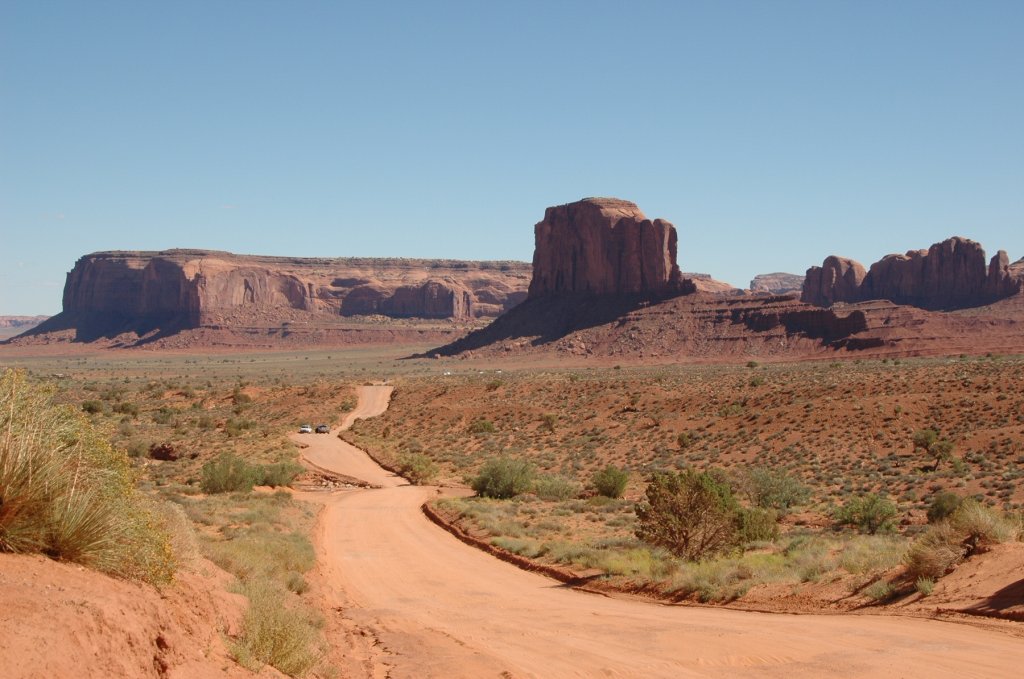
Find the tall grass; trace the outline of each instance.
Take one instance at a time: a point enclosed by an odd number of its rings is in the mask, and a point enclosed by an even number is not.
[[[111,574],[155,582],[169,582],[175,567],[169,539],[160,516],[149,508],[145,500],[136,493],[128,458],[110,445],[78,410],[53,403],[53,390],[29,381],[24,374],[8,370],[0,378],[0,551],[20,553],[43,553],[53,558],[80,563]]]

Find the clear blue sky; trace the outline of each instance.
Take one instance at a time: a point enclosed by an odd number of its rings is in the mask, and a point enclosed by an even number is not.
[[[833,253],[870,263],[887,253],[927,246],[957,233],[983,242],[990,255],[1001,247],[1017,260],[1024,252],[1024,2],[965,1],[535,2],[71,2],[1,0],[0,5],[0,315],[59,312],[64,275],[84,253],[109,249],[213,248],[245,253],[303,256],[392,256],[530,260],[534,226],[548,206],[598,194],[634,200],[651,217],[667,218],[680,230],[680,266],[744,286],[755,273],[803,270]]]

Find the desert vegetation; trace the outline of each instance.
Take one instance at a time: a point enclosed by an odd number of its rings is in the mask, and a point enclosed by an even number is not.
[[[165,521],[170,521],[168,509],[136,492],[128,456],[114,449],[86,417],[70,407],[55,403],[53,390],[19,373],[6,370],[0,378],[0,552],[42,553],[56,559],[81,563],[117,576],[139,579],[158,584],[170,581],[176,566]]]
[[[173,376],[132,375],[131,363],[105,365],[54,378],[9,371],[2,378],[0,493],[0,551],[40,551],[54,558],[79,562],[112,574],[162,584],[170,581],[176,568],[193,568],[205,558],[235,577],[230,589],[247,597],[248,605],[238,636],[227,640],[237,662],[255,671],[267,664],[291,676],[327,673],[321,617],[306,577],[316,558],[310,540],[315,512],[283,490],[305,470],[297,463],[298,449],[284,436],[301,422],[334,423],[356,404],[351,379],[325,380],[321,365],[286,379],[231,358],[238,371],[218,371],[216,361],[175,360]],[[427,474],[433,462],[424,457],[422,470]]]
[[[756,588],[828,590],[827,596],[872,603],[909,591],[925,592],[946,573],[914,566],[928,544],[958,545],[968,539],[952,517],[964,501],[1006,527],[1019,520],[1024,453],[1024,362],[1014,357],[866,361],[825,364],[714,366],[505,372],[499,380],[485,374],[403,379],[385,417],[359,423],[346,437],[386,462],[412,451],[435,461],[441,482],[471,485],[479,497],[439,501],[438,510],[466,531],[522,556],[587,572],[598,571],[620,584],[670,597],[727,602]],[[1001,529],[981,544],[1014,539],[1018,531]],[[969,557],[970,549],[955,548],[948,566]]]

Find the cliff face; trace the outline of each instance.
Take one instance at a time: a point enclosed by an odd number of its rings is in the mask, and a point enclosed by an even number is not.
[[[819,306],[827,307],[836,302],[851,302],[857,300],[866,272],[861,264],[852,259],[830,256],[824,260],[822,267],[812,267],[807,271],[802,289],[802,301]]]
[[[529,297],[534,298],[567,293],[672,295],[693,289],[684,284],[676,263],[677,239],[674,225],[661,219],[648,220],[638,207],[631,202],[612,198],[589,198],[577,202],[548,208],[542,221],[535,225],[535,249]]]
[[[1016,294],[1022,290],[1024,277],[1010,268],[1007,254],[1002,250],[986,264],[985,253],[979,243],[959,236],[931,246],[928,250],[910,251],[903,255],[889,255],[872,265],[866,274],[860,264],[852,260],[835,257],[828,257],[821,267],[813,267],[808,270],[802,294],[803,302],[827,307],[836,302],[855,302],[871,300],[886,300],[930,310],[950,310],[985,305]]]
[[[272,323],[276,313],[293,310],[332,315],[377,314],[396,317],[417,317],[463,321],[478,317],[496,316],[524,299],[530,278],[529,264],[517,262],[466,262],[450,260],[354,259],[311,259],[247,256],[196,250],[175,250],[160,252],[104,252],[83,256],[68,275],[64,291],[63,312],[41,330],[90,327],[90,334],[158,328],[164,331],[215,324],[228,315],[235,323],[249,315],[263,323]]]

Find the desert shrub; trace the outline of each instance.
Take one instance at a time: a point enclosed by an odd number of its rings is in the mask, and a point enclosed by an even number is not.
[[[283,582],[291,572],[304,573],[315,565],[315,551],[308,538],[300,532],[282,532],[261,526],[253,526],[239,531],[229,539],[208,544],[205,551],[213,562],[245,583],[249,581],[275,579]]]
[[[951,526],[962,536],[962,543],[967,547],[969,555],[986,545],[1005,542],[1016,538],[1016,532],[1009,522],[996,510],[985,506],[972,499],[966,499],[962,503],[950,519]]]
[[[915,587],[918,592],[924,596],[928,596],[932,594],[935,584],[935,580],[931,578],[919,577],[915,583]]]
[[[102,401],[96,400],[87,400],[82,403],[81,408],[84,413],[93,414],[104,413],[106,406]]]
[[[592,485],[599,495],[611,498],[617,498],[621,497],[625,489],[629,479],[629,474],[626,470],[620,469],[612,465],[608,465],[602,470],[594,474],[592,481]]]
[[[255,484],[263,480],[263,469],[255,465],[251,465],[238,456],[228,453],[224,453],[215,459],[203,465],[201,469],[201,479],[200,488],[207,493],[240,492],[250,492]]]
[[[681,432],[676,439],[677,444],[680,449],[684,450],[688,448],[692,445],[695,440],[695,436],[689,432]]]
[[[560,476],[544,474],[538,476],[534,482],[534,492],[541,499],[547,501],[562,501],[570,499],[578,495],[580,488],[579,484],[572,480]]]
[[[845,543],[838,557],[838,565],[849,573],[856,574],[864,574],[879,570],[887,570],[902,563],[907,551],[907,544],[906,539],[896,536],[868,535],[866,536],[856,536]]]
[[[965,556],[967,549],[963,546],[960,533],[947,522],[942,522],[931,527],[914,541],[907,553],[905,561],[907,574],[911,579],[925,578],[938,579],[954,568]]]
[[[415,485],[429,484],[437,475],[439,471],[439,467],[431,458],[424,454],[414,452],[400,455],[398,459],[398,472],[411,483]]]
[[[875,601],[882,601],[892,596],[894,592],[892,585],[888,582],[880,579],[864,589],[864,594]]]
[[[304,466],[290,460],[276,463],[264,465],[259,469],[260,475],[259,484],[272,487],[279,487],[288,486],[293,482],[296,477],[304,471]]]
[[[139,408],[137,404],[128,402],[119,402],[114,405],[113,410],[116,413],[127,415],[133,418],[137,417],[139,413]]]
[[[53,390],[28,381],[22,373],[7,371],[0,377],[0,551],[25,553],[40,552],[54,558],[81,563],[112,574],[160,583],[170,580],[175,566],[169,538],[143,497],[135,492],[128,456],[112,447],[79,411],[53,403]]]
[[[505,457],[498,457],[487,461],[482,467],[480,473],[471,481],[471,487],[481,496],[499,499],[507,499],[523,493],[528,492],[532,489],[535,475],[535,469],[529,462]]]
[[[932,499],[927,511],[928,523],[934,523],[943,520],[954,514],[964,500],[954,492],[944,491],[935,494]]]
[[[835,511],[835,520],[840,525],[848,525],[870,534],[874,534],[880,531],[885,532],[892,530],[897,512],[896,506],[888,500],[873,493],[860,497],[853,497]]]
[[[739,541],[745,544],[753,542],[772,541],[779,536],[778,519],[778,513],[773,509],[750,508],[738,510],[738,519]]]
[[[688,469],[681,472],[656,474],[646,489],[646,501],[637,505],[636,510],[638,522],[636,536],[645,542],[664,547],[676,555],[688,561],[697,561],[721,552],[735,545],[738,539],[737,522],[737,504],[728,485],[712,474]]]
[[[557,415],[552,413],[547,413],[542,416],[541,427],[547,431],[553,433],[555,430],[555,426],[557,422]]]
[[[232,653],[243,666],[255,671],[268,664],[288,675],[297,677],[305,675],[321,660],[322,652],[318,647],[318,622],[307,613],[286,605],[285,593],[267,583],[253,582],[245,585],[241,591],[249,598],[249,606],[242,619],[242,631],[239,637],[231,646]]]
[[[755,467],[748,470],[741,480],[740,486],[752,504],[757,507],[774,509],[783,511],[793,506],[802,504],[808,501],[811,495],[811,489],[796,479],[783,472],[761,467]]]
[[[483,419],[479,419],[472,422],[469,426],[469,432],[473,434],[477,434],[494,433],[496,430],[494,424],[489,420]]]

